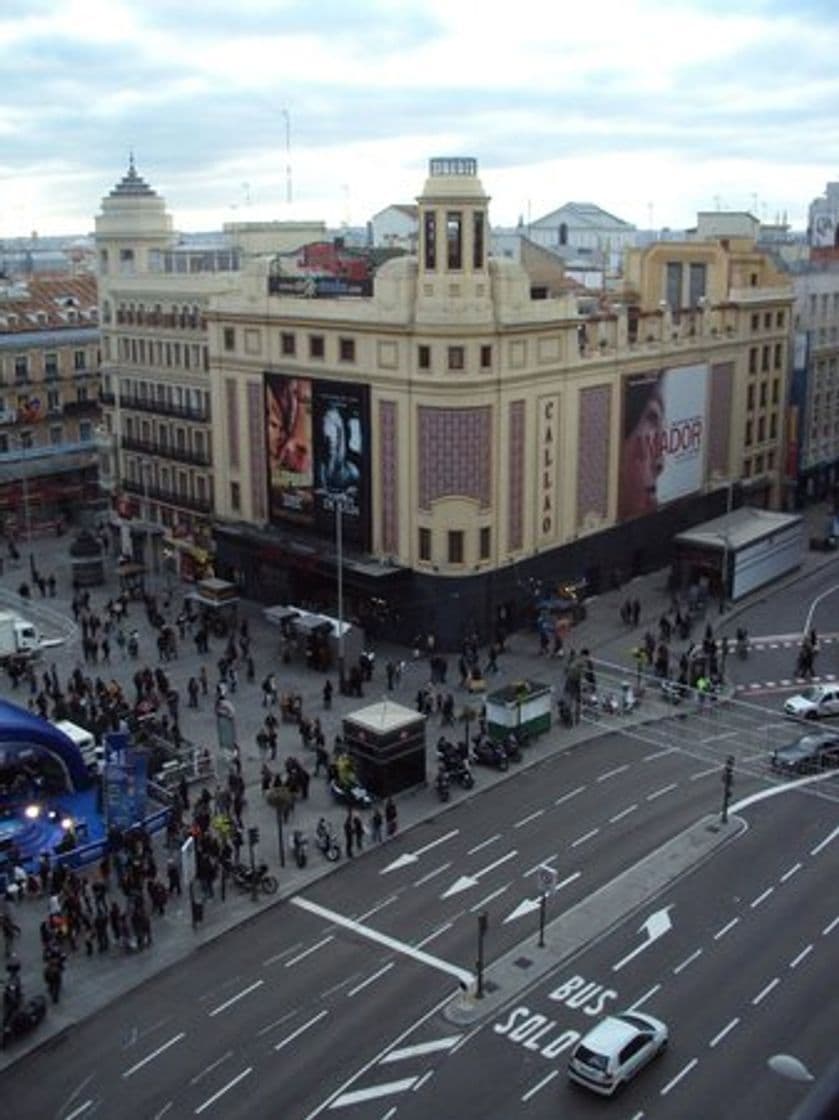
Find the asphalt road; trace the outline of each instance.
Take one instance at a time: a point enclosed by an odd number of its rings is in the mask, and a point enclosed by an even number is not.
[[[510,776],[503,784],[453,806],[451,811],[349,864],[304,892],[300,899],[281,903],[111,1006],[0,1078],[0,1093],[19,1104],[20,1116],[72,1120],[90,1116],[151,1117],[193,1115],[313,1117],[325,1111],[381,1117],[407,1092],[420,1094],[429,1056],[460,1052],[466,1034],[433,1014],[456,988],[458,972],[473,968],[478,911],[488,911],[487,959],[494,959],[525,938],[535,939],[538,865],[550,861],[561,885],[551,904],[552,912],[580,901],[721,802],[720,764],[731,749],[737,754],[737,798],[771,787],[764,746],[771,735],[764,713],[722,708],[700,714],[676,711],[671,719],[604,737]],[[806,804],[836,810],[830,790],[809,792]],[[367,926],[397,944],[371,940]],[[714,994],[721,980],[715,975],[705,991]],[[50,1078],[32,1076],[43,1062]],[[702,905],[713,896],[701,889],[696,897]],[[347,918],[365,927],[346,927]]]
[[[781,1079],[767,1068],[767,1058],[780,1052],[796,1055],[815,1071],[824,1070],[835,1054],[835,1007],[831,996],[839,933],[839,906],[834,888],[837,840],[835,807],[807,790],[747,808],[748,830],[686,879],[664,892],[655,905],[667,911],[672,926],[644,952],[636,952],[642,939],[637,918],[625,923],[598,944],[584,950],[449,1052],[428,1061],[421,1093],[404,1095],[398,1106],[401,1120],[451,1114],[465,1120],[487,1116],[582,1117],[601,1114],[603,1101],[566,1081],[566,1064],[571,1045],[605,1012],[633,1006],[663,1018],[671,1029],[669,1049],[624,1090],[609,1112],[620,1117],[694,1120],[760,1117],[764,1120],[787,1117],[803,1095],[802,1085]]]

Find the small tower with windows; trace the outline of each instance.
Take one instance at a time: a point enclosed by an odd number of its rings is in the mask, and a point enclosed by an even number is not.
[[[129,162],[128,171],[122,179],[102,201],[100,213],[95,217],[95,238],[97,253],[97,270],[101,281],[107,286],[109,279],[138,274],[149,271],[149,256],[152,251],[168,248],[173,242],[172,220],[166,209],[165,201],[137,173],[132,153]]]
[[[455,316],[462,323],[464,315],[481,319],[491,312],[488,248],[489,237],[488,206],[489,200],[477,176],[477,159],[462,157],[430,159],[428,178],[418,199],[419,235],[417,320],[435,321]]]

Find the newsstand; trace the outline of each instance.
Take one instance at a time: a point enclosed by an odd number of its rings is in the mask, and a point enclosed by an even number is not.
[[[425,783],[426,779],[425,736],[426,716],[388,699],[355,711],[343,719],[343,736],[347,750],[354,763],[357,776],[361,784],[377,798],[384,798]]]
[[[485,702],[487,729],[491,738],[497,741],[504,739],[511,732],[515,732],[522,746],[528,740],[548,730],[551,726],[552,686],[524,678],[509,684],[487,695]]]

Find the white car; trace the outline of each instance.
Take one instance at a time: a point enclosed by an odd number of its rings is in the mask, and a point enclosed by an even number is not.
[[[668,1028],[663,1022],[650,1015],[634,1010],[628,1010],[603,1019],[575,1045],[569,1060],[568,1075],[571,1080],[601,1095],[610,1096],[631,1079],[650,1061],[666,1048],[668,1040]]]
[[[839,715],[839,685],[814,685],[806,688],[803,692],[788,699],[784,705],[784,711],[788,715],[800,718],[816,719],[828,716]]]

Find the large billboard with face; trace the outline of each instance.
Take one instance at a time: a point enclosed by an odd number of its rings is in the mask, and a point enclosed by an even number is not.
[[[623,520],[653,512],[662,505],[701,489],[704,477],[709,373],[707,365],[702,364],[632,375],[624,377],[622,399],[622,431],[618,504],[618,519]]]
[[[265,373],[265,415],[268,470],[269,511],[271,520],[289,521],[315,528],[328,535],[334,534],[336,502],[342,505],[342,528],[346,538],[366,548],[369,544],[370,501],[369,390],[366,386],[272,373]]]

